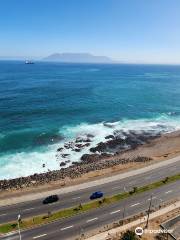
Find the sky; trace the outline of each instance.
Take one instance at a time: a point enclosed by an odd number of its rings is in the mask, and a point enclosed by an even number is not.
[[[53,53],[72,52],[86,52],[98,55],[105,55],[122,62],[151,63],[171,63],[180,64],[180,0],[0,0],[0,57],[3,58],[15,57],[13,58],[31,57],[40,59]]]

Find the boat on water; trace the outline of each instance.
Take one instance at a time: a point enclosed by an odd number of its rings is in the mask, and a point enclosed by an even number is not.
[[[25,64],[34,64],[34,62],[29,60],[27,60],[26,59]]]

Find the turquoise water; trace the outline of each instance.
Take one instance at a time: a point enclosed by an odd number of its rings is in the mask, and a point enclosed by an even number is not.
[[[89,64],[74,64],[44,63],[38,62],[32,65],[27,65],[20,61],[0,61],[0,178],[10,178],[32,174],[36,172],[42,172],[54,169],[59,169],[59,162],[62,160],[56,158],[56,149],[67,141],[81,135],[91,133],[95,136],[92,146],[96,145],[98,141],[102,141],[107,134],[111,133],[114,129],[127,131],[131,130],[166,131],[172,131],[180,128],[180,66],[142,65],[111,65]],[[87,149],[81,153],[74,153],[69,156],[70,161],[78,161],[83,153],[89,151]],[[109,122],[114,123],[113,130],[103,125],[103,122]],[[46,168],[42,168],[42,164],[46,164]]]

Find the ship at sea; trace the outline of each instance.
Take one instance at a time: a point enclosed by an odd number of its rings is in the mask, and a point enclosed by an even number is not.
[[[27,60],[26,59],[25,64],[34,64],[34,62],[29,60]]]

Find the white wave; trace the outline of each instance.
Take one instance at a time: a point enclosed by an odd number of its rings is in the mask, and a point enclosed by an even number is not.
[[[0,157],[0,179],[6,179],[30,175],[36,173],[41,173],[46,172],[49,170],[56,170],[61,168],[59,164],[63,161],[69,161],[66,165],[66,167],[70,165],[74,160],[74,162],[79,161],[82,155],[86,153],[89,153],[89,149],[96,146],[98,142],[105,141],[106,136],[112,134],[117,131],[127,132],[132,131],[151,131],[151,133],[170,132],[177,130],[180,130],[180,119],[178,118],[169,117],[168,114],[164,114],[154,119],[127,120],[126,119],[112,123],[104,123],[90,124],[84,123],[74,126],[64,126],[60,131],[66,138],[63,142],[49,146],[47,147],[46,151],[36,151],[28,153],[24,152],[13,154],[11,154]],[[60,147],[64,147],[65,142],[73,141],[74,142],[77,137],[87,137],[87,134],[93,135],[92,141],[89,147],[84,148],[79,152],[72,151],[72,149],[63,149],[62,153],[55,150]],[[70,154],[64,159],[61,154]],[[42,167],[44,163],[46,167]]]

